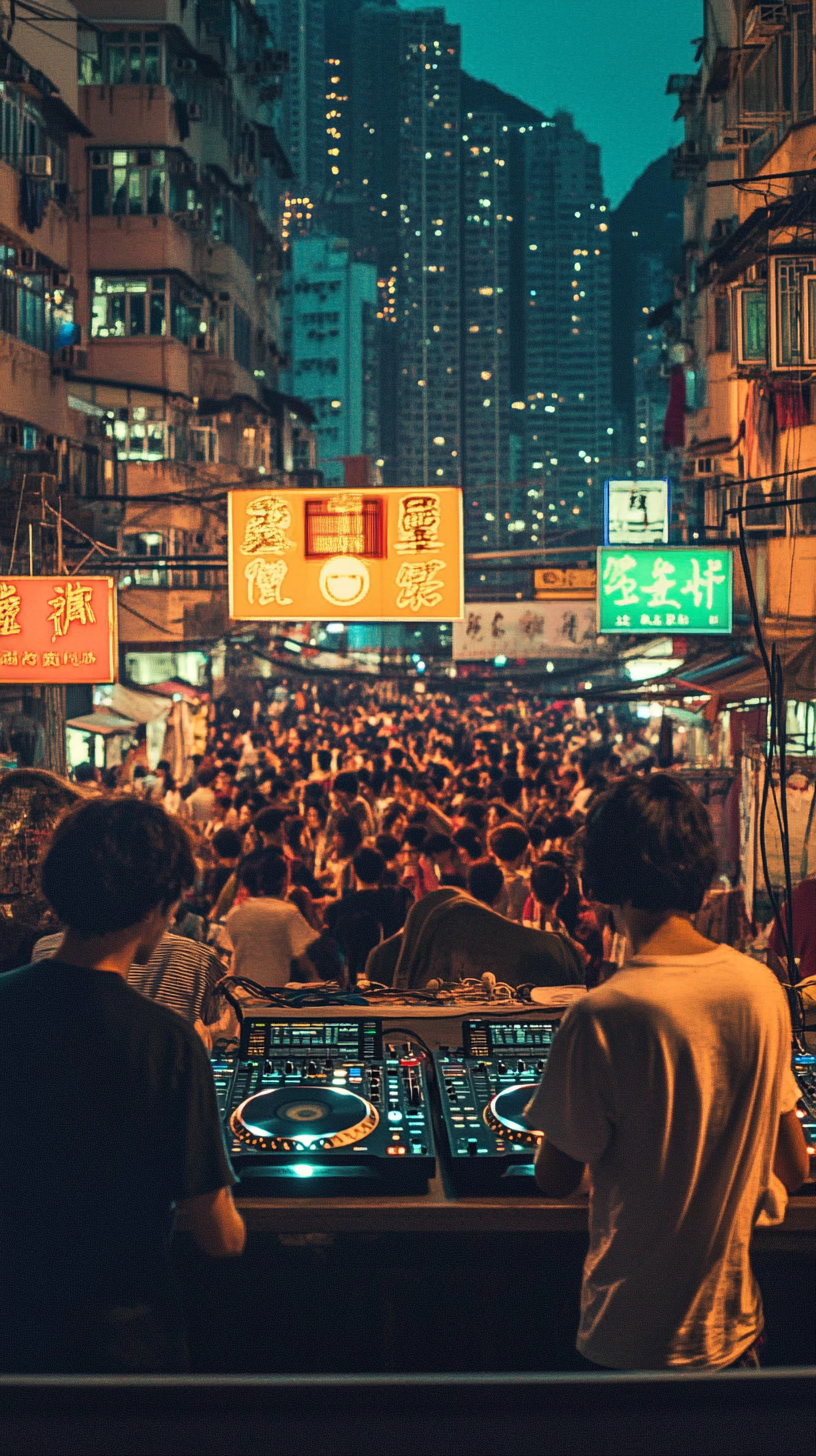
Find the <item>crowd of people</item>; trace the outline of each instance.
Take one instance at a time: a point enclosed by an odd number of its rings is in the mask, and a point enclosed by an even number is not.
[[[474,694],[462,703],[442,694],[381,699],[375,689],[335,688],[325,704],[305,686],[293,692],[278,687],[266,707],[259,698],[249,710],[223,703],[211,726],[206,755],[195,759],[185,783],[176,783],[166,760],[151,771],[133,752],[121,767],[103,773],[83,764],[74,774],[90,793],[132,795],[160,804],[184,823],[191,837],[197,870],[195,886],[180,903],[172,933],[211,949],[174,949],[183,985],[167,974],[167,943],[156,952],[156,966],[135,974],[139,985],[205,1025],[218,1019],[207,995],[227,966],[235,977],[269,988],[295,981],[332,980],[350,986],[366,975],[391,986],[400,961],[402,985],[426,983],[436,972],[453,979],[489,970],[500,980],[596,985],[613,937],[609,914],[583,895],[579,858],[582,825],[596,797],[628,772],[648,773],[656,761],[642,731],[604,711],[589,714],[580,699],[553,704],[504,690]],[[414,927],[447,925],[457,945],[455,959],[426,952],[407,972],[404,927],[410,914]],[[496,917],[536,936],[499,932]],[[53,954],[55,940],[40,943],[34,955]]]
[[[770,969],[701,933],[695,922],[718,865],[707,809],[683,777],[655,771],[649,744],[606,712],[587,715],[583,703],[544,704],[507,693],[455,703],[441,696],[384,701],[349,691],[324,704],[280,693],[245,717],[223,702],[204,755],[182,785],[132,758],[104,783],[82,771],[87,791],[54,829],[41,864],[41,888],[59,929],[36,946],[32,963],[0,976],[0,1129],[14,1176],[0,1194],[0,1369],[5,1371],[166,1372],[188,1368],[184,1307],[169,1251],[175,1209],[201,1251],[216,1258],[240,1255],[246,1237],[224,1144],[207,1044],[218,1026],[215,984],[229,964],[234,987],[256,996],[295,980],[391,985],[396,992],[478,977],[491,983],[589,986],[572,999],[524,1118],[539,1135],[534,1178],[550,1199],[570,1198],[588,1176],[592,1194],[577,1346],[590,1369],[754,1368],[762,1338],[762,1303],[749,1260],[752,1229],[783,1220],[787,1197],[808,1175],[808,1156],[790,1064],[791,1022],[784,994]],[[624,933],[625,956],[611,944],[611,918]]]

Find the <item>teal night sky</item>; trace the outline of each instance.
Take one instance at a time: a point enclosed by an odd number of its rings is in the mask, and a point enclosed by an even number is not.
[[[443,0],[448,20],[462,27],[462,67],[476,78],[488,80],[549,114],[558,109],[569,110],[590,141],[601,144],[604,183],[614,206],[649,163],[683,138],[681,123],[672,123],[677,98],[664,95],[668,73],[695,71],[693,39],[703,32],[703,0]],[[427,8],[422,0],[401,0],[405,9]]]

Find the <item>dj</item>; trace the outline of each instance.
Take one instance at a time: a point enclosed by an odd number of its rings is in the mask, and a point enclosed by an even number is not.
[[[174,1012],[142,996],[125,983],[130,962],[146,963],[167,927],[173,905],[196,872],[184,828],[159,806],[131,798],[85,802],[59,824],[41,870],[43,891],[66,930],[59,955],[0,977],[0,1126],[5,1168],[0,1194],[0,1370],[23,1372],[135,1372],[184,1370],[186,1362],[184,1321],[168,1255],[174,1207],[185,1210],[195,1242],[216,1258],[242,1253],[246,1231],[230,1195],[234,1177],[224,1148],[209,1060],[196,1031]]]
[[[578,1348],[594,1365],[619,1369],[699,1368],[758,1365],[756,1345],[763,1327],[761,1296],[750,1267],[749,1242],[755,1224],[775,1224],[784,1218],[786,1196],[807,1178],[809,1156],[795,1109],[799,1094],[790,1068],[791,1028],[784,995],[769,969],[729,948],[704,939],[691,923],[717,866],[708,814],[693,791],[672,775],[622,781],[589,812],[583,869],[597,899],[614,907],[635,954],[611,980],[590,992],[568,1012],[555,1039],[543,1079],[525,1115],[530,1126],[544,1130],[536,1165],[537,1184],[550,1197],[566,1197],[577,1189],[587,1164],[591,1178],[590,1247],[584,1270]]]

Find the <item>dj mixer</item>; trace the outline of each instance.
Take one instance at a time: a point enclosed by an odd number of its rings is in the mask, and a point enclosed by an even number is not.
[[[522,1116],[544,1069],[558,1023],[557,1019],[529,1021],[462,1021],[462,1045],[455,1052],[442,1047],[433,1057],[453,1186],[458,1193],[497,1192],[527,1195],[534,1191],[533,1159],[541,1135],[526,1126]]]
[[[795,1051],[793,1058],[793,1069],[800,1093],[800,1102],[797,1109],[810,1156],[810,1175],[808,1184],[804,1186],[803,1191],[812,1192],[812,1184],[816,1179],[816,1053]]]
[[[407,1043],[383,1042],[381,1021],[375,1019],[294,1021],[272,1019],[271,1015],[249,1015],[243,1022],[237,1059],[213,1064],[230,1159],[240,1178],[239,1194],[320,1196],[329,1193],[424,1192],[435,1169],[434,1142],[424,1060]]]

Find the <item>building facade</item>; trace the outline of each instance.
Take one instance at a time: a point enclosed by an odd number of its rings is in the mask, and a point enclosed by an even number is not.
[[[678,97],[687,135],[675,155],[675,173],[688,181],[684,223],[684,268],[674,326],[675,386],[681,406],[675,420],[686,502],[684,529],[689,539],[736,541],[743,522],[762,621],[768,635],[788,638],[811,631],[816,608],[816,327],[816,203],[812,167],[816,144],[814,89],[814,4],[769,6],[716,0],[707,7],[699,72],[669,78],[669,90]]]
[[[287,277],[285,341],[290,361],[288,376],[291,391],[310,406],[315,415],[316,464],[325,480],[338,484],[344,482],[344,458],[364,455],[376,459],[378,452],[377,297],[377,271],[375,265],[353,261],[348,240],[314,233],[310,238],[293,240],[290,251],[291,269]]]
[[[602,490],[612,439],[609,207],[602,185],[599,148],[585,139],[568,113],[557,113],[549,125],[534,126],[525,136],[524,154],[525,174],[525,394],[516,404],[521,420],[521,476],[544,494],[529,498],[536,506],[536,517],[549,539],[589,545],[597,539],[602,517]]]

